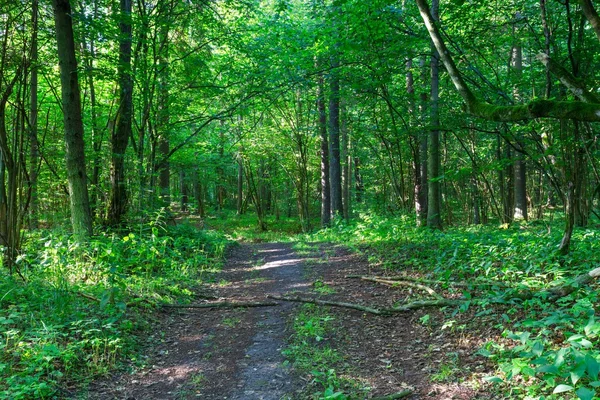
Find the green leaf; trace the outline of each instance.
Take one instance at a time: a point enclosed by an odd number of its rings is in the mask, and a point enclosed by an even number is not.
[[[580,387],[576,392],[576,393],[580,400],[592,400],[595,394],[595,391],[586,387]]]
[[[553,394],[556,394],[566,392],[573,390],[573,387],[568,385],[563,384],[559,384],[561,385],[556,386],[554,390],[553,389]]]
[[[591,379],[597,379],[598,375],[600,372],[600,364],[592,355],[588,354],[586,354],[585,359],[585,363],[588,374],[589,375]]]
[[[544,346],[540,341],[536,341],[533,346],[532,349],[532,353],[539,357],[543,353],[544,349]]]
[[[493,383],[502,383],[503,381],[500,377],[496,376],[487,376],[483,378],[485,381]]]
[[[574,369],[570,371],[571,381],[574,385],[575,384],[584,376],[586,369],[585,364],[578,364],[575,369]]]

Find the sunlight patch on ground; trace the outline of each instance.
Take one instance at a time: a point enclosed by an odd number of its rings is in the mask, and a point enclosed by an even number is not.
[[[267,269],[283,267],[283,266],[296,265],[300,262],[301,262],[301,259],[289,259],[287,260],[283,260],[268,262],[263,265],[259,266],[253,268],[253,270],[263,270]]]

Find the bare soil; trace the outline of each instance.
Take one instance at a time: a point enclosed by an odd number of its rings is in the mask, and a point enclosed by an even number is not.
[[[293,332],[289,329],[297,304],[282,302],[279,306],[241,309],[165,309],[159,312],[145,350],[149,366],[130,374],[125,373],[95,382],[76,397],[82,399],[117,399],[130,400],[153,399],[259,400],[310,399],[312,376],[302,376],[285,362],[282,351]],[[328,311],[334,318],[335,329],[329,343],[343,356],[344,362],[337,367],[339,373],[371,388],[367,398],[391,394],[406,388],[413,389],[412,399],[491,399],[481,388],[481,377],[489,368],[475,353],[482,342],[478,338],[494,335],[487,327],[467,338],[462,331],[442,330],[434,323],[424,324],[421,319],[426,313],[432,321],[443,321],[443,316],[439,310],[425,310],[388,317],[380,317],[358,311],[333,307]],[[287,243],[244,243],[230,250],[226,265],[213,288],[221,298],[236,301],[264,301],[267,294],[299,294],[375,306],[392,305],[413,293],[346,277],[347,275],[375,273],[367,261],[343,248],[329,244],[315,245],[314,250],[300,257]],[[328,294],[315,290],[317,280],[333,290]]]

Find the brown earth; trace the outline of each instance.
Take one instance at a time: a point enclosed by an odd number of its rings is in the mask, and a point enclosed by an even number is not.
[[[123,374],[95,382],[76,397],[82,399],[206,399],[257,400],[312,399],[311,375],[302,376],[285,362],[282,351],[292,333],[290,323],[298,304],[282,302],[279,306],[241,309],[164,309],[157,315],[156,323],[145,350],[149,366],[132,374]],[[445,319],[440,310],[425,310],[388,317],[377,316],[354,310],[333,307],[328,311],[334,318],[334,330],[327,342],[343,356],[343,364],[336,366],[338,375],[350,378],[371,389],[365,398],[395,393],[406,388],[413,390],[412,399],[491,399],[480,387],[484,386],[481,378],[489,368],[475,353],[486,338],[494,333],[486,328],[468,337],[460,330],[442,329],[434,323]],[[330,300],[351,302],[376,306],[388,306],[412,296],[412,292],[354,279],[347,279],[346,275],[375,273],[367,261],[343,248],[327,244],[315,245],[300,257],[287,243],[245,243],[230,250],[225,267],[213,287],[220,298],[237,301],[264,301],[267,294],[301,294]],[[329,291],[315,290],[324,285]]]

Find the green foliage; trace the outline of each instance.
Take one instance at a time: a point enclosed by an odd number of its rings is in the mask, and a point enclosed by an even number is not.
[[[182,224],[168,229],[155,225],[144,227],[137,233],[107,233],[94,237],[86,244],[75,244],[70,237],[51,232],[41,232],[27,240],[21,262],[28,267],[22,269],[26,282],[2,274],[0,283],[0,398],[23,399],[63,397],[59,389],[69,382],[85,382],[97,376],[106,374],[124,359],[143,361],[134,351],[141,342],[139,337],[147,326],[141,312],[157,303],[192,301],[195,287],[203,282],[213,279],[211,274],[219,269],[227,240],[221,235]]]
[[[495,313],[495,329],[503,335],[501,340],[491,340],[479,350],[479,355],[488,358],[497,365],[497,375],[486,377],[486,381],[497,385],[498,390],[503,393],[510,391],[512,398],[535,398],[558,399],[570,396],[588,400],[593,398],[600,385],[600,359],[599,344],[600,324],[595,318],[599,296],[596,291],[583,288],[552,303],[539,296],[524,301],[510,296],[524,290],[540,290],[563,283],[594,268],[600,261],[600,233],[594,229],[580,229],[573,232],[577,249],[568,256],[556,256],[556,246],[562,234],[559,224],[522,223],[509,228],[492,226],[457,227],[440,232],[414,227],[413,216],[389,218],[364,213],[358,221],[348,224],[340,224],[304,237],[307,242],[330,241],[344,243],[365,254],[372,263],[387,269],[390,273],[414,274],[440,282],[439,286],[447,292],[471,301],[457,310],[447,310],[453,317],[446,319],[441,329],[460,330],[466,335],[480,319]],[[434,380],[443,381],[452,378],[456,369],[455,363],[444,363],[430,378]],[[456,313],[466,312],[470,307],[475,315],[473,321],[457,325]],[[425,314],[419,318],[422,324],[433,330],[431,314]],[[453,286],[454,281],[467,286]]]

